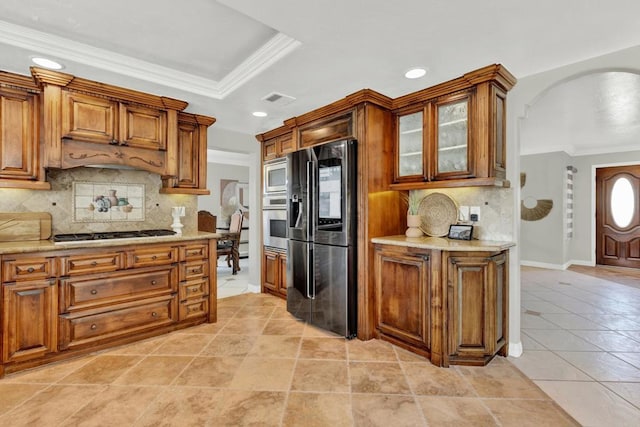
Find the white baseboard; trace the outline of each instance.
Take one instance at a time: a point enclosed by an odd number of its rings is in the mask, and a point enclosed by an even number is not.
[[[521,266],[525,266],[541,268],[557,270],[566,270],[570,264],[568,263],[562,264],[558,264],[546,263],[534,261],[521,260],[520,263]]]
[[[594,261],[578,260],[572,260],[568,263],[571,265],[575,265],[586,266],[592,267],[596,265]]]
[[[250,293],[259,293],[261,292],[261,288],[259,285],[249,284],[248,284],[247,288]]]
[[[592,261],[578,260],[573,260],[569,261],[564,264],[558,264],[546,263],[534,261],[521,260],[520,263],[521,266],[525,266],[541,268],[557,270],[565,270],[572,265],[590,266],[594,266],[596,264]]]
[[[522,343],[521,341],[516,343],[510,342],[508,344],[508,355],[511,357],[520,357],[523,353],[523,348]]]

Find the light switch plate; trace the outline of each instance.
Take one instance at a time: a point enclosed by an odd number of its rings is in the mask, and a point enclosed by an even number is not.
[[[469,206],[460,206],[459,209],[459,221],[469,221],[469,214],[470,214],[469,210]]]

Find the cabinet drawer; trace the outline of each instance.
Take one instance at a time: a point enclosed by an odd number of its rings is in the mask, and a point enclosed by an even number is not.
[[[128,267],[141,267],[159,265],[164,265],[178,262],[178,251],[176,247],[168,246],[157,246],[153,247],[136,249],[130,253]]]
[[[208,276],[208,260],[200,260],[198,261],[185,262],[180,264],[180,281],[186,281],[192,279],[206,277]]]
[[[94,344],[98,341],[107,341],[127,335],[134,335],[145,330],[168,325],[177,321],[177,301],[175,297],[168,296],[144,300],[140,305],[124,304],[118,309],[86,315],[82,312],[60,317],[60,349],[70,349]]]
[[[124,268],[124,254],[120,252],[107,252],[103,253],[96,253],[85,255],[76,255],[64,256],[60,258],[61,262],[61,275],[66,276],[73,275],[115,271]]]
[[[188,261],[204,259],[208,259],[208,243],[199,243],[195,244],[191,244],[180,247],[180,261]]]
[[[207,295],[209,290],[208,282],[208,278],[202,278],[200,279],[192,280],[179,284],[179,297],[180,301],[184,301],[188,299],[201,298]]]
[[[2,282],[10,282],[26,280],[35,280],[53,277],[56,275],[55,262],[55,258],[35,257],[23,257],[6,260],[2,262]]]
[[[208,315],[208,298],[203,298],[198,300],[188,300],[180,303],[179,308],[179,320],[183,320],[191,318],[202,317]]]
[[[92,275],[61,280],[60,307],[60,312],[65,312],[96,307],[104,305],[124,302],[147,297],[172,293],[176,291],[177,277],[177,266],[157,267],[117,272],[107,275]]]

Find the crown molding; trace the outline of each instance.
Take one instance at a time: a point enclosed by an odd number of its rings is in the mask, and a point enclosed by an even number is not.
[[[223,78],[219,82],[117,53],[39,31],[5,22],[0,20],[0,40],[6,44],[30,50],[36,53],[40,52],[44,55],[75,62],[134,78],[216,99],[223,99],[251,79],[300,46],[300,42],[281,33],[277,34]]]
[[[229,165],[251,167],[250,159],[250,155],[245,153],[224,151],[221,150],[207,149],[207,163],[213,163]]]

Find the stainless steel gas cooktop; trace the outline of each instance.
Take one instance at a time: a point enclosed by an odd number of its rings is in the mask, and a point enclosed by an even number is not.
[[[103,240],[112,239],[133,238],[147,237],[168,236],[176,234],[175,231],[164,229],[153,229],[149,230],[127,231],[111,231],[107,232],[85,233],[57,234],[53,236],[53,242],[65,242],[88,241]]]

